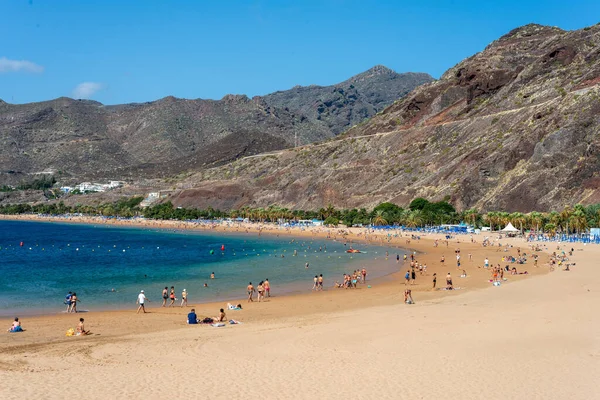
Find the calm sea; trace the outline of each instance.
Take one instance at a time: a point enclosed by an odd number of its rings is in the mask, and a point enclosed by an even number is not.
[[[96,310],[134,308],[137,295],[142,288],[151,302],[149,307],[160,305],[162,288],[174,286],[178,299],[183,288],[188,290],[190,303],[231,300],[244,298],[246,286],[250,280],[256,285],[260,280],[269,279],[274,295],[293,292],[310,291],[314,275],[323,273],[327,288],[344,273],[365,266],[372,278],[384,276],[398,270],[394,255],[404,253],[398,249],[363,245],[355,245],[367,254],[346,254],[344,243],[321,239],[293,238],[286,236],[247,234],[230,234],[115,227],[90,225],[11,221],[0,221],[0,316],[58,313],[64,309],[63,302],[67,291],[75,291],[81,301],[78,310]],[[216,279],[210,280],[210,273],[215,271]],[[389,260],[385,260],[385,251],[390,253]],[[309,269],[304,268],[308,261]]]

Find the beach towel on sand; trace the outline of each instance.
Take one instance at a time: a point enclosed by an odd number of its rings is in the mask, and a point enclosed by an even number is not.
[[[211,326],[216,327],[223,327],[227,324],[223,323],[214,323],[212,324],[211,325]]]

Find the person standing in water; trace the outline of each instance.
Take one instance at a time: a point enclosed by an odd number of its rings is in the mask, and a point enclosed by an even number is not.
[[[171,286],[169,297],[170,298],[170,302],[169,307],[172,307],[174,305],[175,301],[175,291],[174,286]]]
[[[253,294],[255,290],[252,284],[252,282],[249,282],[249,285],[247,286],[248,302],[253,302]]]
[[[71,304],[72,293],[73,292],[69,291],[65,298],[65,300],[64,304],[67,306],[66,311],[68,314],[71,310],[71,308],[72,302]]]
[[[80,301],[77,296],[75,292],[72,294],[71,301],[71,312],[73,312],[77,313],[77,302],[79,302]]]
[[[268,279],[269,278],[266,278],[263,285],[265,290],[266,296],[266,297],[270,297],[270,283]]]
[[[361,273],[361,274],[363,278],[363,283],[367,282],[366,281],[367,271],[363,266]]]
[[[183,289],[181,296],[182,296],[182,299],[180,307],[183,307],[185,305],[187,308],[187,300],[188,294],[186,290],[187,289]]]
[[[162,292],[162,297],[163,301],[162,303],[162,307],[166,307],[166,303],[168,298],[168,287],[165,287]]]
[[[313,279],[313,285],[312,290],[315,290],[316,291],[318,287],[318,277],[316,274]]]
[[[141,290],[139,295],[138,296],[138,300],[137,298],[136,304],[139,304],[139,306],[136,313],[139,313],[141,309],[144,313],[146,313],[145,307],[145,303],[146,301],[150,302],[150,300],[146,298],[145,293],[144,295],[144,290]]]
[[[215,279],[215,274],[213,271],[210,276],[210,279]]]

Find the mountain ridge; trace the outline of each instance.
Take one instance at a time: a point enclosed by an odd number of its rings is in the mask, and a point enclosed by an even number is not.
[[[245,95],[227,94],[219,100],[181,99],[169,96],[150,102],[108,105],[91,100],[77,100],[64,97],[35,103],[19,104],[0,103],[0,184],[15,184],[40,171],[61,171],[62,180],[66,182],[107,178],[130,180],[149,177],[165,177],[192,170],[225,163],[246,155],[292,147],[297,142],[303,144],[331,138],[337,134],[327,124],[285,103],[273,105],[266,96],[249,97]],[[392,71],[387,77],[377,76],[376,96],[391,97],[386,93],[399,85],[413,88],[417,83],[410,75],[406,80]],[[338,126],[349,127],[354,120],[341,112],[345,110],[352,116],[354,101],[346,104],[336,104]],[[373,105],[359,93],[356,98],[360,105],[369,106],[368,115],[383,108],[384,102]],[[308,89],[303,92],[304,100],[314,102],[320,94]],[[288,97],[294,101],[294,94]]]
[[[219,208],[262,207],[274,204],[289,208],[316,209],[330,203],[339,208],[370,207],[386,200],[404,206],[417,196],[434,200],[449,199],[460,209],[475,207],[483,210],[542,211],[561,208],[567,204],[600,202],[600,43],[600,24],[575,31],[564,31],[553,27],[527,26],[511,31],[479,52],[448,69],[437,82],[423,84],[367,121],[351,128],[331,141],[283,151],[246,162],[242,160],[186,178],[171,199],[175,205]],[[230,197],[217,197],[215,193],[237,193]]]

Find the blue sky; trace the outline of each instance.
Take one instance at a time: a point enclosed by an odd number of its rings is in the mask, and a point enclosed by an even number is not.
[[[259,95],[300,85],[337,83],[380,63],[399,72],[412,71],[427,72],[437,78],[446,70],[468,56],[484,49],[487,44],[514,28],[532,22],[555,26],[569,30],[600,23],[600,1],[441,1],[374,1],[334,0],[311,1],[197,0],[144,1],[124,0],[0,0],[0,99],[13,103],[40,101],[63,96],[94,99],[107,104],[150,101],[170,95],[186,98],[219,98],[228,93]]]

